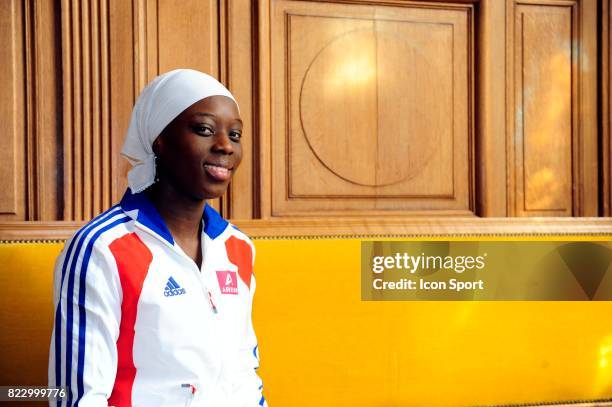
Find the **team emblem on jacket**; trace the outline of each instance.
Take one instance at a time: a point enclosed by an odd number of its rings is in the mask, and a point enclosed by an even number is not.
[[[219,284],[220,290],[222,294],[238,294],[237,275],[236,271],[216,271],[217,277]]]
[[[186,293],[185,289],[179,286],[179,285],[173,277],[169,277],[164,292],[164,296],[169,297],[171,296],[182,295]]]

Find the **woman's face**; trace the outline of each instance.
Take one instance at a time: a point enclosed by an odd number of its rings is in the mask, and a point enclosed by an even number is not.
[[[153,148],[158,158],[158,175],[161,182],[167,182],[184,194],[196,200],[208,199],[220,197],[225,191],[242,158],[241,138],[242,134],[242,124],[236,104],[232,99],[224,96],[211,96],[194,103],[173,120],[163,131],[154,143]]]

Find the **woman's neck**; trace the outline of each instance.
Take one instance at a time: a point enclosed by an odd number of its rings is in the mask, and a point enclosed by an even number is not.
[[[147,196],[156,208],[174,237],[180,240],[198,238],[201,231],[201,221],[206,200],[195,200],[186,196],[168,183],[161,182],[156,184],[147,191]]]

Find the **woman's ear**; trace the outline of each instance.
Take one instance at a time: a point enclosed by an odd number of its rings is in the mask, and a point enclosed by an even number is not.
[[[163,145],[162,134],[160,134],[154,141],[152,145],[152,149],[154,154],[158,157],[161,153],[163,149]]]

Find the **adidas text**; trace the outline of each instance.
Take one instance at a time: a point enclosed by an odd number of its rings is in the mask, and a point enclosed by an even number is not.
[[[168,297],[171,296],[181,295],[186,293],[185,289],[183,288],[177,288],[179,289],[165,290],[164,292],[164,296]]]

